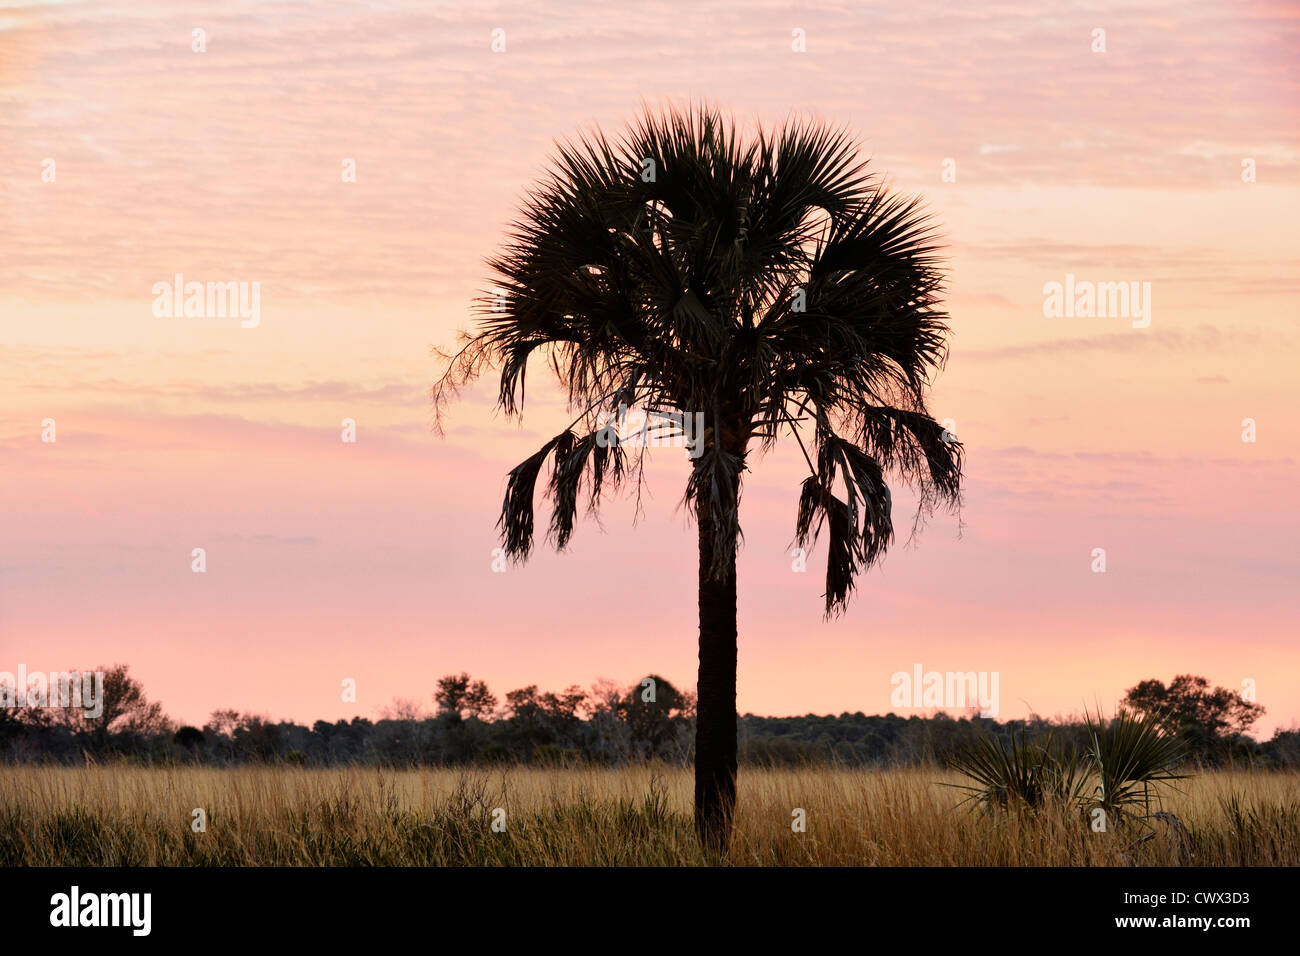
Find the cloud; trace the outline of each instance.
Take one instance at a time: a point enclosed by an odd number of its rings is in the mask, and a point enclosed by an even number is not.
[[[667,15],[658,3],[600,12],[581,2],[424,5],[409,1],[357,9],[315,1],[273,5],[243,0],[208,13],[206,53],[190,50],[190,14],[158,2],[112,11],[77,4],[23,7],[5,36],[22,68],[6,91],[0,163],[10,171],[0,232],[0,287],[35,295],[144,297],[152,283],[177,271],[200,278],[261,280],[266,295],[321,301],[427,300],[474,284],[485,272],[481,260],[557,140],[599,123],[619,125],[644,101],[711,97],[746,118],[774,119],[809,110],[856,127],[881,168],[924,169],[936,184],[940,158],[957,159],[960,190],[995,185],[1116,185],[1153,190],[1222,187],[1236,178],[1238,155],[1257,155],[1262,182],[1293,182],[1298,166],[1291,64],[1300,24],[1267,8],[1147,0],[1106,11],[1111,48],[1104,56],[1088,51],[1095,12],[1083,2],[1045,9],[956,9],[940,1],[803,7],[794,14],[809,37],[807,54],[791,52],[789,4],[703,2]],[[37,173],[42,157],[57,159],[58,180],[44,184]],[[491,53],[490,30],[507,29],[507,52]],[[341,182],[342,159],[357,161],[357,182]]]
[[[423,384],[393,383],[369,387],[342,381],[309,382],[299,385],[287,385],[271,382],[237,384],[226,386],[195,382],[174,382],[155,385],[125,382],[115,379],[79,382],[75,391],[65,383],[39,382],[26,383],[25,387],[33,390],[66,393],[82,390],[103,394],[167,397],[183,396],[216,403],[302,402],[377,403],[388,405],[428,405],[428,386]]]
[[[1222,353],[1232,349],[1257,348],[1265,344],[1276,346],[1287,342],[1287,338],[1276,333],[1254,330],[1226,329],[1204,324],[1187,331],[1175,329],[1134,329],[1130,331],[1086,337],[1077,337],[981,349],[961,349],[959,359],[980,361],[1009,360],[1049,356],[1159,352],[1207,352]]]

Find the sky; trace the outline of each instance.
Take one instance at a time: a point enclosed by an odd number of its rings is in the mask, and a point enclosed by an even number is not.
[[[795,446],[752,457],[741,508],[739,711],[763,714],[921,712],[890,705],[895,672],[997,672],[1001,718],[1108,710],[1139,680],[1194,672],[1230,689],[1252,688],[1267,712],[1257,731],[1300,726],[1297,294],[1300,290],[1300,9],[1292,4],[1194,0],[1078,3],[574,3],[40,3],[0,0],[0,672],[125,664],[175,720],[200,724],[218,707],[301,721],[376,716],[397,697],[430,707],[437,677],[466,670],[496,691],[634,681],[651,672],[691,688],[696,656],[695,535],[679,505],[688,470],[680,448],[652,451],[645,500],[609,500],[599,521],[582,521],[564,555],[540,547],[526,566],[492,570],[505,473],[568,423],[561,396],[535,376],[522,424],[495,414],[490,380],[453,405],[445,436],[434,435],[428,390],[489,277],[484,264],[560,142],[598,126],[615,132],[645,105],[710,101],[752,126],[808,115],[848,126],[892,189],[922,196],[945,234],[952,351],[930,402],[967,448],[962,517],[938,516],[862,579],[847,614],[822,618],[823,550],[799,573],[790,553],[803,462]],[[157,314],[155,284],[187,280],[259,283],[258,320]],[[1149,287],[1149,318],[1047,314],[1045,288],[1075,279]],[[342,420],[356,421],[356,442],[342,441]]]

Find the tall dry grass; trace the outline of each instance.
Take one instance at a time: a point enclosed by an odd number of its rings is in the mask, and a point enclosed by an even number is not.
[[[877,770],[829,768],[741,770],[735,840],[726,861],[708,860],[698,846],[691,828],[692,776],[683,768],[435,770],[314,769],[263,767],[232,769],[107,766],[76,768],[6,767],[0,774],[0,865],[699,865],[717,861],[740,865],[1233,865],[1300,865],[1300,775],[1225,771],[1201,774],[1166,792],[1161,808],[1177,815],[1186,829],[1186,840],[1158,821],[1152,830],[1094,833],[1080,817],[1063,810],[984,817],[957,806],[961,794],[943,785],[960,779],[938,769]],[[194,808],[206,810],[207,831],[196,834],[190,825]],[[791,829],[796,808],[806,812],[806,833]],[[505,832],[492,831],[495,809],[505,809]]]

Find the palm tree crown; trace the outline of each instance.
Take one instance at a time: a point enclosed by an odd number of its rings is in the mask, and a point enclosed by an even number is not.
[[[509,415],[521,414],[529,359],[543,356],[567,391],[576,420],[510,473],[501,519],[505,551],[515,559],[526,559],[534,542],[534,486],[550,458],[551,538],[561,550],[568,543],[582,497],[594,508],[604,488],[617,486],[635,472],[607,417],[621,406],[704,414],[684,499],[708,511],[710,576],[724,577],[739,540],[739,483],[751,443],[766,449],[787,431],[797,439],[809,466],[797,507],[796,538],[805,547],[827,530],[826,613],[843,608],[859,573],[879,559],[893,537],[888,473],[914,487],[921,513],[960,502],[961,447],[927,411],[925,390],[947,356],[935,230],[919,199],[892,195],[868,169],[848,133],[816,121],[797,121],[747,137],[713,107],[646,114],[615,141],[598,132],[560,148],[554,169],[526,202],[500,253],[488,263],[500,288],[481,300],[479,326],[463,340],[433,392],[437,408],[485,369],[500,369],[499,406]]]

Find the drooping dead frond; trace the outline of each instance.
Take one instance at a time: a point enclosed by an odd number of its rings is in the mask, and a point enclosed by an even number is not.
[[[526,560],[532,549],[534,534],[534,498],[536,482],[548,456],[558,449],[562,456],[572,444],[574,436],[567,430],[549,441],[538,451],[517,466],[509,473],[506,493],[498,526],[502,530],[504,550],[507,556],[517,561]]]
[[[796,521],[796,539],[800,547],[811,549],[824,525],[828,528],[825,610],[828,616],[845,606],[859,574],[880,559],[893,537],[892,497],[878,462],[850,442],[843,440],[824,427],[818,429],[817,473],[806,479],[802,485]],[[833,491],[837,477],[847,490],[845,499],[838,498]]]
[[[550,529],[557,550],[564,550],[572,533],[584,478],[589,489],[589,508],[596,510],[607,474],[615,488],[623,480],[625,465],[625,454],[614,428],[607,426],[575,442],[566,452],[557,446],[550,486],[550,493],[554,506]],[[588,462],[591,466],[590,475],[586,475]]]

